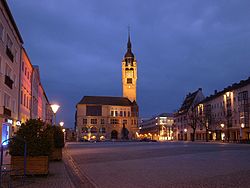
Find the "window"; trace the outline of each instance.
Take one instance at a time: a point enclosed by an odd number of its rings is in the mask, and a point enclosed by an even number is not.
[[[10,107],[10,96],[8,94],[4,93],[4,106],[8,108]]]
[[[91,124],[97,124],[97,119],[91,119]]]
[[[83,123],[84,125],[87,124],[87,119],[83,119]]]
[[[132,78],[127,78],[127,84],[132,84]]]
[[[122,118],[123,114],[123,111],[120,111],[120,115]]]
[[[23,91],[21,91],[21,104],[23,104]]]
[[[111,115],[113,118],[114,114],[114,111],[111,111],[110,113],[110,117]]]
[[[23,103],[24,101],[24,106],[26,106],[26,94],[24,94],[24,100]]]
[[[115,111],[115,115],[117,118],[118,114],[118,111]]]
[[[22,71],[24,71],[24,62],[22,60]]]
[[[99,132],[102,133],[106,133],[106,129],[103,127],[99,129]]]
[[[11,74],[11,69],[8,64],[6,64],[5,69],[5,75],[9,76],[10,78]]]
[[[101,124],[105,124],[105,120],[103,119],[101,119]]]
[[[11,51],[12,49],[13,43],[8,34],[7,35],[7,46]]]
[[[110,124],[119,124],[119,120],[117,119],[110,119]]]
[[[0,39],[3,40],[4,27],[3,26],[1,22],[0,24]]]
[[[86,109],[86,116],[101,116],[102,114],[102,106],[101,105],[98,105],[94,106],[87,106]]]
[[[25,77],[27,74],[27,68],[25,66]]]
[[[130,117],[130,111],[128,111],[128,117]]]
[[[124,117],[126,117],[126,111],[124,111]]]
[[[127,120],[123,120],[123,124],[127,125],[125,124],[127,124]]]
[[[91,127],[90,132],[93,133],[97,133],[97,128],[95,127]]]

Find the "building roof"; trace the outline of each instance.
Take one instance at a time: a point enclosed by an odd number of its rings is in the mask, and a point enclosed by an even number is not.
[[[102,96],[84,96],[80,102],[77,104],[93,104],[106,105],[123,106],[130,106],[137,105],[135,101],[133,102],[131,102],[128,98],[124,97],[118,97]]]
[[[193,104],[196,97],[198,93],[198,92],[202,90],[200,87],[198,90],[192,93],[189,93],[186,97],[181,107],[178,111],[179,114],[186,113],[190,108]]]
[[[6,1],[7,0],[1,0],[2,3],[11,22],[11,24],[12,24],[14,28],[21,43],[23,44],[23,40],[17,26],[13,17],[10,10],[8,5]]]
[[[217,91],[216,89],[214,94],[207,97],[202,101],[200,102],[203,103],[208,102],[226,93],[227,92],[241,88],[249,84],[250,84],[250,77],[247,77],[249,78],[245,80],[241,80],[239,83],[235,83],[225,88],[221,91],[217,92]]]

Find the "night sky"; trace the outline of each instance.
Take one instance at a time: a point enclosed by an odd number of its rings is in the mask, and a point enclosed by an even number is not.
[[[202,86],[205,96],[213,93],[215,89],[220,90],[227,86],[250,76],[250,0],[244,0],[239,1],[233,0],[188,0],[146,0],[119,0],[41,0],[7,0],[24,41],[24,45],[33,64],[39,65],[42,83],[50,101],[59,103],[61,107],[58,112],[58,120],[65,121],[65,127],[74,127],[74,121],[75,107],[84,95],[122,96],[121,75],[121,62],[126,51],[127,37],[127,28],[130,24],[131,32],[132,50],[136,57],[138,65],[138,86],[137,99],[139,104],[141,117],[149,117],[164,112],[172,112],[180,107],[186,94]]]

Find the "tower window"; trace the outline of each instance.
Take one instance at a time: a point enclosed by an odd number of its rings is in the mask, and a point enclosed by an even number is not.
[[[127,84],[132,84],[132,78],[127,78]]]

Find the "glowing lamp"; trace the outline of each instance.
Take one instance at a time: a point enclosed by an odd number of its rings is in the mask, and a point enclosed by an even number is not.
[[[62,128],[64,124],[64,123],[65,122],[61,122],[59,123]]]
[[[243,122],[241,125],[241,128],[244,128],[245,126]]]
[[[56,104],[51,104],[53,105],[50,105],[52,110],[55,115],[58,110],[60,106]]]

